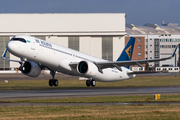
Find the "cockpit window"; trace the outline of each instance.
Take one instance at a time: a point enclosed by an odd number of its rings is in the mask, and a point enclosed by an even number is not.
[[[26,43],[26,40],[22,38],[13,38],[10,40],[15,41],[20,41]]]

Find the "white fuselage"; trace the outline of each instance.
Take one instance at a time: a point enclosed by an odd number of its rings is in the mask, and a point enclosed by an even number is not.
[[[72,63],[78,63],[82,61],[87,61],[92,63],[95,62],[105,62],[103,61],[109,62],[106,60],[104,60],[87,54],[77,51],[49,42],[33,37],[29,36],[14,36],[16,37],[20,37],[30,41],[30,42],[25,43],[18,41],[9,41],[7,44],[7,48],[9,52],[16,56],[20,58],[25,58],[30,61],[37,62],[35,63],[41,64],[53,70],[67,74],[72,75],[82,76],[84,77],[91,78],[97,81],[102,81],[106,82],[124,80],[135,77],[135,75],[128,75],[127,72],[131,72],[130,70],[124,67],[121,67],[122,71],[120,71],[116,68],[110,68],[102,69],[103,73],[97,72],[94,75],[92,70],[92,76],[89,76],[83,75],[77,72],[77,70],[73,70],[70,65]]]

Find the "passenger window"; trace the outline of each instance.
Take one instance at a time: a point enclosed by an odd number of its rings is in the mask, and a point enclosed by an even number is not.
[[[26,40],[22,38],[13,38],[10,40],[15,41],[20,41],[26,43]]]

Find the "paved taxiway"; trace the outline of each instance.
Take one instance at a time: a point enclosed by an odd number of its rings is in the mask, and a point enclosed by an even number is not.
[[[142,87],[138,88],[140,87],[136,88],[96,88],[70,89],[55,89],[37,90],[4,90],[0,91],[0,100],[15,99],[27,99],[46,98],[58,98],[75,97],[94,96],[113,96],[132,95],[143,95],[152,94],[150,95],[157,94],[180,94],[180,87]]]
[[[50,98],[65,97],[92,96],[97,96],[120,95],[133,95],[152,94],[172,94],[177,93],[175,94],[180,94],[180,86],[178,87],[151,87],[125,88],[99,88],[93,87],[95,88],[89,87],[91,88],[71,89],[55,89],[35,90],[1,90],[0,93],[0,100],[7,99],[24,99],[43,98]],[[52,77],[48,74],[41,74],[39,77],[35,78],[30,77],[20,74],[1,74],[0,76],[0,80],[17,80],[22,79],[26,80],[31,79],[49,79]],[[79,77],[75,77],[66,75],[59,73],[55,75],[57,79],[68,79],[77,78]],[[172,75],[172,76],[176,75],[176,76],[180,75],[180,74],[175,73],[177,74],[172,73],[164,74],[163,73],[159,74],[156,73],[152,76],[156,75],[155,74],[164,76],[165,75]]]
[[[123,88],[96,88],[67,89],[55,89],[35,90],[1,90],[0,93],[0,100],[24,99],[33,99],[52,98],[59,98],[76,97],[97,96],[112,96],[133,95],[146,95],[148,94],[152,95],[157,94],[180,94],[180,86],[178,87],[153,87]],[[86,105],[132,105],[130,104],[136,105],[140,105],[137,103],[0,103],[0,106],[70,106],[74,106],[79,105],[77,106]],[[0,80],[29,80],[34,79],[32,80],[39,79],[50,79],[51,77],[50,75],[46,74],[42,74],[38,77],[37,78],[33,78],[19,74],[1,74],[0,76]],[[57,79],[66,79],[79,78],[77,77],[70,76],[59,73],[55,75]],[[158,76],[162,75],[163,76],[170,75],[174,76],[179,76],[180,74],[158,74],[156,73],[152,76]],[[158,104],[156,105],[163,104],[180,104],[180,103],[151,103],[152,104]],[[146,105],[150,104],[148,103],[139,103],[141,104]],[[152,75],[153,74],[146,74],[148,75]]]

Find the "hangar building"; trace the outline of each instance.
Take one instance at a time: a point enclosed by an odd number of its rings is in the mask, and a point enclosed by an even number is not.
[[[142,38],[146,41],[145,42],[144,46],[143,46],[138,47],[138,49],[142,50],[142,47],[145,47],[142,52],[143,52],[143,56],[145,53],[145,59],[151,59],[162,58],[171,56],[176,46],[180,44],[180,26],[177,25],[179,24],[168,23],[170,24],[162,24],[162,26],[156,24],[152,24],[148,23],[142,26],[136,26],[133,24],[127,24],[126,27],[127,36],[140,37],[144,37]],[[177,50],[174,58],[164,61],[156,62],[149,63],[150,67],[170,66],[180,66],[180,46]],[[142,55],[141,53],[140,56]]]
[[[2,54],[5,49],[6,44],[14,35],[25,34],[37,37],[44,40],[48,41],[67,47],[101,58],[106,59],[111,61],[115,61],[119,56],[125,45],[125,33],[126,35],[125,26],[125,13],[97,13],[75,14],[59,14],[55,13],[53,14],[0,14],[0,54]],[[19,63],[10,62],[0,59],[0,70],[19,67]],[[12,59],[19,59],[11,54],[7,54],[7,58]]]

